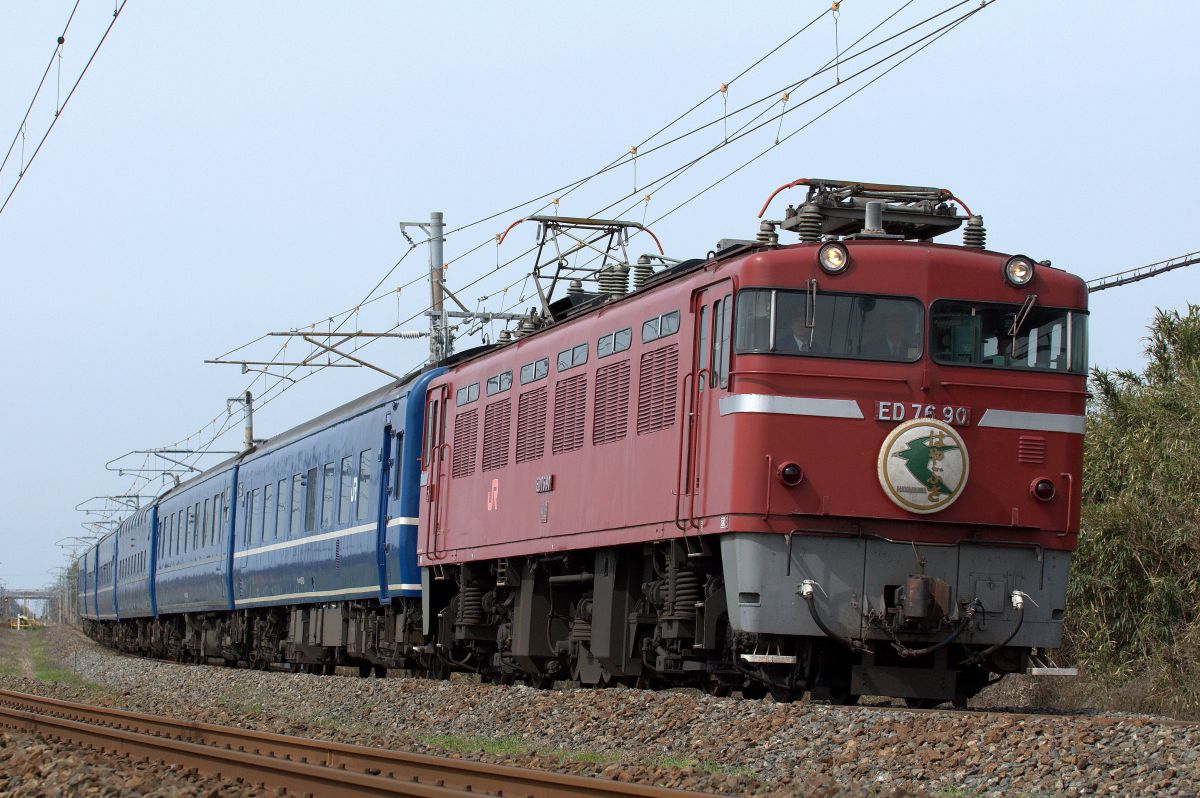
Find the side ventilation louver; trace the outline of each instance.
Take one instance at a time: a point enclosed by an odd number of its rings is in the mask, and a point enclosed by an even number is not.
[[[556,454],[572,451],[581,448],[583,444],[586,407],[587,374],[581,374],[558,381],[555,387],[555,399],[552,452]]]
[[[638,415],[637,430],[639,435],[671,427],[675,422],[678,362],[678,344],[673,344],[641,355],[638,391]]]
[[[454,429],[452,460],[452,478],[458,478],[469,476],[475,472],[475,468],[478,440],[478,411],[474,409],[455,416]]]
[[[593,440],[595,446],[625,439],[628,429],[628,415],[630,380],[630,365],[628,359],[596,370]]]
[[[482,456],[482,471],[488,471],[508,466],[511,425],[511,399],[505,398],[504,400],[490,404],[485,408]]]
[[[546,418],[547,392],[546,385],[521,394],[518,401],[518,412],[516,446],[516,462],[521,463],[540,458],[544,452]]]

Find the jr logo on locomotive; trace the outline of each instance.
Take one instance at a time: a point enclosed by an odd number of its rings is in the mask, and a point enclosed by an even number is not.
[[[969,461],[964,441],[950,425],[934,419],[920,418],[901,423],[885,439],[878,457],[878,476],[885,493],[891,501],[909,512],[924,514],[937,512],[952,504],[960,495],[968,477]]]

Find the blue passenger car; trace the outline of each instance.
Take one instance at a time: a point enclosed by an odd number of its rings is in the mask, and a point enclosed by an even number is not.
[[[151,547],[156,508],[152,505],[139,510],[124,520],[118,528],[116,534],[116,603],[119,618],[145,618],[153,615],[152,583],[153,551]]]
[[[238,472],[238,495],[233,562],[235,606],[239,609],[362,599],[388,601],[394,596],[418,596],[421,589],[415,546],[417,493],[415,459],[419,454],[425,385],[439,371],[425,374],[409,382],[388,385],[270,440],[243,460]],[[414,404],[418,411],[412,419],[409,410]],[[416,430],[405,429],[415,418]]]
[[[230,502],[236,488],[237,464],[230,460],[175,488],[158,500],[154,550],[154,596],[158,615],[188,612],[222,611],[232,609],[229,592]]]

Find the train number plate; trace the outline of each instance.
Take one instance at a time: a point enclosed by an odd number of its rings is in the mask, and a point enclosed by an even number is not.
[[[891,401],[876,401],[876,420],[898,422],[918,418],[934,418],[949,424],[968,427],[971,423],[971,408],[964,406]]]

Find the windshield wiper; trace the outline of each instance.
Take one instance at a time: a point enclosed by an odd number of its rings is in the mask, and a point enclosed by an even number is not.
[[[1037,294],[1029,294],[1015,316],[1008,332],[1011,339],[1010,352],[1013,352],[1015,357],[1016,345],[1016,340],[1021,330],[1029,316],[1037,300]]]
[[[810,332],[809,346],[811,350],[813,340],[815,336],[816,314],[817,279],[811,278],[808,282],[806,296],[806,305],[805,326]]]

